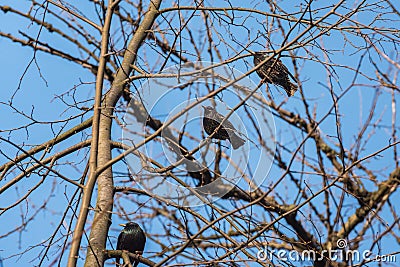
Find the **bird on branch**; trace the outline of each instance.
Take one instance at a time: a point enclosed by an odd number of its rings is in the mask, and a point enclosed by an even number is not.
[[[283,88],[286,92],[289,97],[293,96],[297,90],[298,86],[290,81],[289,76],[295,81],[296,80],[293,75],[289,72],[288,68],[284,65],[280,59],[276,58],[272,58],[272,59],[263,64],[260,68],[256,70],[257,74],[263,81],[271,84],[275,84]],[[255,52],[253,58],[254,56],[254,65],[256,66],[269,57],[267,52]]]
[[[142,254],[144,250],[146,239],[144,232],[138,224],[134,222],[129,222],[126,224],[119,224],[125,228],[121,232],[118,237],[117,246],[116,250],[126,250],[132,253],[138,254]],[[131,263],[133,260],[133,266],[136,267],[139,263],[139,261],[131,259]],[[122,266],[119,264],[120,258],[116,258],[116,267]]]
[[[201,106],[204,108],[203,127],[205,131],[208,135],[212,135],[212,138],[222,140],[228,139],[232,145],[233,149],[237,149],[242,146],[245,142],[245,140],[239,137],[236,133],[237,132],[233,125],[227,119],[223,122],[221,127],[219,127],[224,119],[224,116],[219,113],[213,108],[209,106]],[[219,129],[216,131],[217,127]]]

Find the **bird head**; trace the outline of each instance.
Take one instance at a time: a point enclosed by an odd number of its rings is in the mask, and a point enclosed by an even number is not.
[[[212,107],[208,106],[202,106],[205,111],[205,113],[208,113],[213,112],[214,109]]]
[[[125,228],[132,228],[139,227],[139,225],[137,223],[133,222],[129,222],[125,224],[120,224],[120,226],[123,226]]]
[[[255,58],[263,59],[263,60],[268,57],[270,53],[269,53],[265,51],[257,51],[259,52],[254,52],[253,55]]]
[[[254,53],[252,54],[259,55],[265,55],[269,53],[266,51],[256,51],[251,53]]]
[[[246,50],[247,51],[253,56],[260,55],[268,54],[272,51],[260,51]]]

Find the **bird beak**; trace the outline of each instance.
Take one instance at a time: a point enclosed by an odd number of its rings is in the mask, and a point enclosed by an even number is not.
[[[201,106],[204,110],[206,107],[202,105]]]
[[[127,225],[125,224],[119,224],[120,226],[125,227]]]

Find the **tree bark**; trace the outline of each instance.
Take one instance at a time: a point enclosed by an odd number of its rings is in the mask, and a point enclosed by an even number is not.
[[[106,94],[102,104],[99,125],[98,159],[97,166],[101,167],[111,159],[111,149],[110,145],[111,135],[112,118],[115,106],[118,100],[121,96],[128,77],[131,72],[131,66],[134,62],[136,58],[137,52],[146,36],[148,31],[152,26],[158,14],[158,9],[161,3],[161,0],[151,2],[148,10],[141,24],[134,35],[128,46],[124,55],[124,59],[120,67],[117,72],[116,77],[111,87],[110,91]],[[103,266],[105,258],[104,252],[106,245],[107,234],[111,223],[111,217],[113,205],[113,194],[114,188],[112,170],[111,167],[98,174],[97,181],[98,187],[97,200],[94,219],[89,239],[89,244],[86,257],[85,266],[89,267],[96,266]]]

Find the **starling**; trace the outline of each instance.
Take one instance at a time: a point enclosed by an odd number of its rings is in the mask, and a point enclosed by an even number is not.
[[[236,134],[236,130],[231,123],[227,120],[224,121],[222,125],[215,134],[214,132],[224,119],[224,116],[220,114],[213,108],[209,106],[203,106],[204,110],[203,125],[204,131],[209,135],[213,134],[212,138],[223,140],[228,139],[232,145],[233,149],[237,149],[246,142]]]
[[[132,253],[142,254],[145,246],[146,238],[145,234],[141,228],[137,223],[133,222],[127,222],[129,223],[120,225],[125,227],[121,232],[118,237],[117,246],[116,250],[126,250]],[[116,258],[116,267],[120,266],[119,262],[120,258]],[[139,261],[134,261],[133,266],[136,267],[139,263]]]
[[[286,66],[282,63],[280,59],[271,59],[256,71],[260,78],[271,84],[275,84],[279,86],[283,87],[289,97],[294,95],[298,88],[296,84],[290,82],[289,75],[294,79],[292,74],[289,71]],[[254,65],[257,66],[268,57],[268,54],[264,52],[256,52],[254,55]]]

